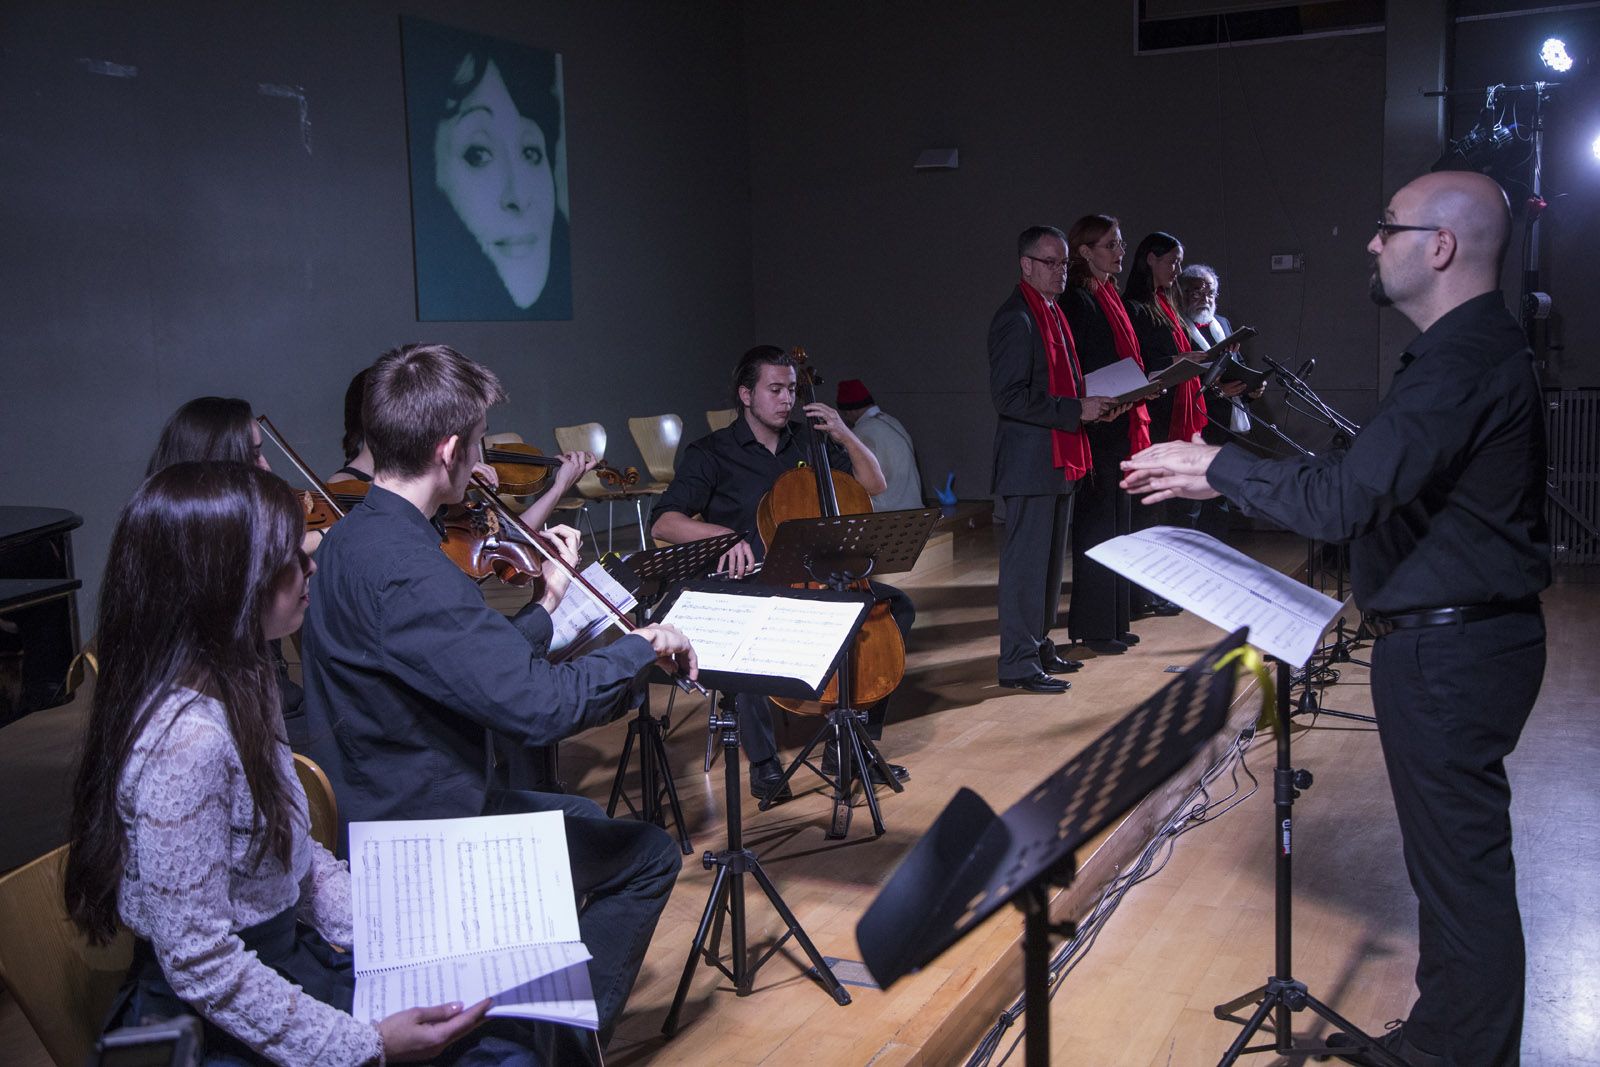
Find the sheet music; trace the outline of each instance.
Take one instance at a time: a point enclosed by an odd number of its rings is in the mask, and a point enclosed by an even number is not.
[[[690,638],[702,669],[735,673],[772,675],[799,679],[813,689],[820,687],[861,610],[859,603],[821,601],[777,595],[762,597],[688,590],[681,594],[663,621],[678,627]]]
[[[489,1013],[579,1023],[587,1019],[592,1029],[598,1025],[587,966],[591,955],[580,942],[539,945],[358,975],[351,1014],[364,1021],[374,1021],[410,1007],[435,1005],[456,1001],[470,1006],[489,996],[496,1000]]]
[[[1084,375],[1085,395],[1115,397],[1147,387],[1149,381],[1133,358],[1128,357]]]
[[[1119,574],[1228,631],[1249,625],[1249,642],[1273,656],[1298,667],[1314,652],[1320,637],[1342,608],[1340,602],[1248,557],[1200,531],[1160,526],[1107,540],[1087,551],[1088,556]]]
[[[576,581],[572,581],[552,616],[553,633],[549,649],[552,658],[564,658],[558,654],[570,649],[580,649],[591,643],[592,639],[611,624],[612,616]],[[624,612],[632,610],[637,601],[598,561],[581,571],[582,576],[615,606]]]
[[[581,942],[561,812],[540,812],[460,819],[352,823],[349,827],[356,991],[355,1014],[362,1019],[380,1019],[401,1009],[459,1000],[469,1004],[491,995],[509,1015],[511,999],[538,1003],[539,1017],[580,1024],[595,1014],[591,995],[586,1010],[562,1008],[586,989],[588,951]],[[584,970],[581,976],[549,977]]]

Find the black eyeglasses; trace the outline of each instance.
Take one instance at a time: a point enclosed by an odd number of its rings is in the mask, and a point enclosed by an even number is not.
[[[1380,220],[1376,225],[1376,230],[1381,242],[1386,243],[1387,239],[1395,233],[1411,231],[1424,232],[1435,232],[1443,228],[1438,226],[1420,225],[1409,225],[1392,223]]]
[[[1058,269],[1069,261],[1065,259],[1053,258],[1043,258],[1030,255],[1024,254],[1023,258],[1027,258],[1043,265],[1049,270],[1053,271]]]

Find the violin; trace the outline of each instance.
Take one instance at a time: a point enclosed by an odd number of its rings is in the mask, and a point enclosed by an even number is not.
[[[610,616],[611,622],[627,634],[639,629],[634,622],[591,583],[540,535],[531,529],[499,499],[497,490],[480,475],[474,473],[471,484],[478,490],[484,506],[507,528],[525,540],[526,545],[547,560],[555,563],[595,601]],[[710,695],[703,685],[683,674],[672,677],[673,682],[685,692],[705,696]],[[522,545],[522,541],[502,542]]]
[[[871,497],[856,479],[847,473],[833,470],[828,457],[826,437],[806,418],[807,441],[812,463],[783,472],[757,507],[757,527],[765,547],[770,548],[778,526],[789,519],[827,517],[872,512]],[[849,653],[851,692],[844,697],[850,708],[865,708],[890,695],[903,679],[905,667],[904,641],[885,602],[872,605]],[[816,403],[814,385],[820,381],[802,348],[791,351],[797,367],[797,384],[803,385],[804,404]],[[782,709],[801,714],[814,713],[815,705],[789,698],[772,698]],[[830,679],[820,699],[824,708],[840,704],[837,673]],[[864,578],[852,586],[862,591],[870,587]],[[806,583],[807,588],[820,588],[816,583]]]
[[[470,577],[481,583],[491,576],[513,587],[526,590],[536,599],[544,595],[542,559],[534,548],[520,541],[503,538],[498,513],[486,503],[472,502],[453,505],[447,510],[443,520],[446,536],[440,547],[445,555]]]
[[[563,462],[559,456],[546,456],[535,446],[520,442],[508,442],[492,445],[485,443],[482,448],[484,462],[494,468],[499,484],[499,492],[514,496],[534,496],[543,492],[552,470],[561,467]],[[593,468],[593,473],[612,489],[637,484],[640,479],[638,469],[631,467],[619,470],[602,461]]]

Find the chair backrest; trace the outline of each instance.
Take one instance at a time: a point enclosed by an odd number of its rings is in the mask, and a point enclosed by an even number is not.
[[[295,772],[307,797],[310,820],[310,835],[331,852],[336,851],[339,829],[336,799],[330,781],[323,770],[309,758],[297,752],[294,756]]]
[[[706,420],[712,432],[722,429],[731,424],[737,417],[740,409],[734,408],[706,410]]]
[[[554,434],[558,447],[562,452],[577,451],[587,451],[593,453],[598,460],[604,458],[608,434],[598,421],[580,424],[554,428]],[[595,473],[591,472],[580,478],[575,487],[581,496],[592,499],[606,495],[608,490]]]
[[[518,432],[499,432],[484,435],[483,440],[485,444],[490,445],[513,443],[525,443],[523,437]]]
[[[673,413],[654,416],[629,418],[630,432],[639,448],[651,478],[658,482],[670,482],[674,477],[676,453],[682,436],[682,419]]]
[[[54,1062],[61,1067],[78,1067],[87,1060],[109,1008],[126,975],[132,959],[133,936],[124,929],[107,947],[91,946],[66,915],[62,886],[67,847],[62,846],[0,878],[0,979],[9,990]]]

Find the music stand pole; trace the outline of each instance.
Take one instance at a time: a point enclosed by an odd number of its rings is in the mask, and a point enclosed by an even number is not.
[[[693,850],[664,741],[665,717],[656,717],[651,711],[648,679],[636,713],[630,725],[614,778],[606,815],[612,818],[620,801],[628,806],[641,820],[665,827],[665,815],[670,812],[681,852],[689,856]],[[672,584],[699,577],[714,569],[716,560],[739,539],[735,533],[694,542],[635,553],[623,560],[623,567],[639,580],[657,582],[657,593],[648,600],[641,596],[635,609],[638,625],[647,623],[649,609]],[[623,787],[636,738],[639,746],[641,800],[637,809],[628,801]],[[666,810],[661,804],[665,794]]]
[[[1276,763],[1274,770],[1274,807],[1272,836],[1275,860],[1275,970],[1264,985],[1212,1009],[1216,1019],[1244,1022],[1242,1029],[1219,1062],[1219,1067],[1235,1063],[1242,1054],[1271,1051],[1287,1057],[1336,1056],[1360,1053],[1387,1067],[1407,1067],[1404,1061],[1380,1047],[1376,1041],[1311,994],[1304,983],[1293,978],[1292,945],[1292,873],[1293,807],[1295,798],[1312,784],[1310,772],[1292,768],[1289,720],[1291,667],[1280,660],[1277,668]],[[1353,1046],[1295,1045],[1291,1014],[1308,1008],[1356,1040]],[[1273,1043],[1250,1046],[1246,1043],[1265,1025],[1269,1015],[1273,1017]],[[1240,1020],[1235,1013],[1253,1002],[1257,1006],[1248,1020]]]
[[[737,996],[750,995],[757,970],[793,936],[813,964],[807,973],[821,984],[839,1005],[848,1005],[852,1000],[760,865],[756,852],[742,847],[741,785],[738,720],[730,695],[725,702],[730,706],[710,710],[723,743],[728,820],[728,848],[719,852],[705,852],[702,862],[706,870],[717,869],[713,884],[670,1009],[661,1030],[670,1037],[677,1032],[680,1014],[694,976],[696,963],[703,961],[732,980]],[[753,963],[748,959],[744,879],[747,874],[754,878],[787,927],[787,932]],[[728,916],[732,938],[732,969],[724,965],[719,955],[723,914]]]

